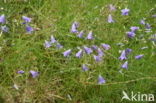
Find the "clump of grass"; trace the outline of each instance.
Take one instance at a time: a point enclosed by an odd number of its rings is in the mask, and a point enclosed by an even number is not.
[[[2,0],[0,3],[0,15],[4,14],[6,17],[6,22],[0,25],[8,27],[8,32],[1,31],[0,40],[0,75],[1,73],[0,82],[0,102],[18,103],[28,103],[36,102],[43,103],[56,103],[54,102],[62,103],[66,102],[99,103],[117,103],[121,101],[122,93],[123,90],[129,92],[134,91],[144,93],[156,93],[155,82],[156,78],[155,76],[156,68],[155,64],[156,58],[155,38],[151,35],[155,34],[155,18],[151,16],[155,14],[154,10],[155,10],[154,0],[124,0],[126,1],[118,0],[115,1],[111,0],[89,0],[91,1],[73,0],[68,1],[66,0],[58,0],[54,1],[50,0],[12,0],[8,1]],[[91,48],[92,44],[98,46],[103,53],[99,60],[96,56],[101,52],[94,51],[88,55],[83,51],[83,56],[77,56],[81,58],[76,58],[75,55],[80,50],[84,50],[84,45]],[[78,31],[83,30],[84,33],[83,38],[78,38],[76,33],[71,33],[71,24],[76,21],[79,23]],[[57,44],[53,44],[46,48],[44,47],[45,40],[49,41],[51,36],[52,34],[63,47],[58,49]],[[120,54],[128,48],[132,49],[132,51],[127,57],[125,61],[119,61]],[[151,32],[147,32],[146,27],[149,25],[143,25],[139,24],[140,20],[145,18],[145,22],[151,25]],[[22,16],[26,16],[32,19],[30,23],[23,24]],[[128,16],[121,15],[121,10],[127,8],[130,10]],[[139,30],[135,32],[135,37],[130,29],[131,26],[135,26],[139,27]],[[63,52],[72,48],[72,51],[67,58],[63,56]],[[106,50],[101,47],[101,43],[105,43],[110,45],[109,50]],[[92,40],[87,40],[86,37],[92,31],[94,39]],[[110,11],[109,6],[111,4],[115,7],[116,11]],[[143,54],[143,57],[138,60],[135,59],[135,56]],[[129,36],[133,38],[127,38],[126,31],[132,33]],[[86,66],[83,72],[82,67]],[[144,49],[140,49],[143,47],[148,47]],[[21,73],[21,69],[25,73]],[[29,26],[29,28],[24,28]]]

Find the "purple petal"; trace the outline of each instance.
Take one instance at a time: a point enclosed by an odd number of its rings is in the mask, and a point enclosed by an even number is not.
[[[93,56],[95,61],[99,62],[103,60],[102,59],[101,56],[97,56],[95,55]]]
[[[64,47],[59,43],[57,41],[56,46],[59,50],[60,49]]]
[[[84,71],[88,71],[89,69],[84,63],[82,66],[82,70]]]
[[[72,24],[71,31],[73,33],[78,33],[78,29],[77,31],[78,26],[79,26],[77,22],[75,22]]]
[[[77,37],[82,38],[84,34],[84,32],[82,30],[77,36]]]
[[[148,23],[145,24],[146,29],[151,29],[152,28],[150,24]]]
[[[71,49],[68,50],[64,52],[63,53],[64,57],[68,57],[71,53]]]
[[[48,48],[51,47],[51,43],[45,40],[44,46],[46,47],[44,48]]]
[[[34,30],[32,27],[27,25],[26,28],[27,33],[31,34]]]
[[[126,61],[121,67],[125,69],[128,69],[128,61]]]
[[[22,18],[25,22],[26,23],[31,22],[31,18],[24,16],[22,16]]]
[[[79,58],[81,58],[83,54],[83,52],[84,51],[80,50],[76,53],[76,57]]]
[[[86,53],[86,54],[90,54],[94,51],[92,49],[85,46],[84,45],[84,49]]]
[[[134,32],[140,29],[138,28],[140,27],[133,26],[130,28],[132,32]]]
[[[3,13],[0,17],[0,23],[4,24],[6,22],[5,15]]]
[[[100,74],[98,77],[98,84],[102,84],[106,83],[106,81]]]
[[[123,50],[119,58],[121,60],[126,60],[127,59],[125,50]]]
[[[126,8],[121,10],[123,16],[124,15],[128,15],[130,10]]]
[[[132,38],[135,37],[136,34],[135,33],[131,31],[132,32],[126,32],[126,33],[128,37],[128,38]]]
[[[135,56],[135,59],[140,59],[145,55],[140,54],[142,55],[139,55]]]
[[[145,20],[140,20],[140,24],[145,25]]]
[[[20,70],[16,73],[21,74],[23,74],[26,73],[22,70]]]
[[[106,44],[102,43],[101,45],[105,50],[109,50],[111,48],[109,44]]]
[[[132,51],[132,49],[128,48],[125,50],[126,56],[130,54]]]
[[[51,41],[49,42],[54,43],[56,42],[56,40],[52,34],[51,36]]]
[[[102,57],[104,55],[103,51],[99,48],[97,49],[98,55],[98,56]]]
[[[16,84],[14,84],[13,87],[14,89],[19,90],[19,86]]]
[[[111,15],[109,13],[108,19],[108,23],[113,23],[114,21]]]
[[[116,9],[114,5],[110,4],[109,7],[110,11],[115,11]]]
[[[93,50],[97,50],[98,48],[96,45],[92,45],[91,47]]]
[[[94,39],[93,36],[93,32],[91,31],[90,30],[89,34],[88,34],[86,39],[90,40]]]
[[[33,70],[30,70],[30,73],[34,79],[35,78],[39,75],[39,73]]]
[[[6,26],[1,26],[1,30],[4,32],[8,32],[9,30],[10,29]]]

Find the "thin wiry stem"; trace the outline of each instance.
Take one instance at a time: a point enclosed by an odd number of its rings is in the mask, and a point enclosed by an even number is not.
[[[122,82],[114,82],[110,83],[100,84],[101,85],[110,85],[123,84],[128,84],[129,83],[138,81],[148,79],[146,80],[150,79],[148,80],[152,79],[150,80],[156,80],[156,77],[144,77],[136,79],[135,79]],[[88,85],[99,85],[99,84],[91,82],[83,82],[83,84]]]

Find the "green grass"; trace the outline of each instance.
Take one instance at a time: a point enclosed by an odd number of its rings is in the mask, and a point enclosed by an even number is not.
[[[152,93],[156,95],[156,47],[154,43],[148,40],[148,37],[156,32],[156,19],[151,17],[151,15],[156,14],[156,0],[26,0],[27,2],[23,0],[6,0],[6,3],[0,0],[0,11],[0,15],[5,14],[7,18],[7,25],[10,29],[10,33],[3,33],[0,38],[0,103],[120,103],[121,101],[123,90],[129,93],[132,91],[136,92],[147,93],[147,94]],[[107,43],[111,45],[111,49],[105,53],[105,56],[102,62],[96,63],[93,59],[92,55],[86,55],[79,59],[75,58],[74,56],[77,51],[76,47],[85,45],[89,46],[93,44],[100,45],[100,43]],[[89,41],[77,38],[74,34],[70,33],[70,27],[74,21],[78,21],[80,24],[79,30],[85,30],[87,32],[91,30],[93,31],[95,38],[93,41]],[[119,50],[122,50],[126,48],[130,48],[133,50],[132,54],[128,57],[129,65],[128,70],[124,70],[120,67],[123,62],[117,59],[120,55]],[[31,25],[35,28],[39,28],[39,30],[34,32],[32,35],[26,34],[22,22],[21,17],[24,15],[33,18]],[[63,49],[56,49],[53,47],[45,49],[43,45],[44,41],[49,39],[51,35],[54,35],[64,47]],[[138,26],[141,28],[134,39],[130,40],[125,36],[125,32],[129,31],[130,26]],[[144,26],[140,25],[139,22],[141,18],[147,18],[147,21],[153,26],[152,33],[144,33]],[[97,80],[99,73],[106,79],[107,83],[103,85],[97,85]],[[39,78],[32,79],[29,73],[29,70],[35,70],[40,72]],[[62,52],[68,49],[73,49],[72,54],[73,55],[68,58],[63,57]],[[130,9],[130,16],[122,16],[120,10],[126,7]],[[90,64],[90,70],[82,73],[81,66],[84,63]],[[107,24],[107,16],[111,13],[116,22],[112,24]],[[108,5],[112,4],[117,7],[117,11],[113,12],[109,12]],[[139,60],[135,60],[133,56],[144,53],[145,57]],[[16,72],[19,70],[24,70],[25,74],[21,75]],[[13,88],[14,83],[19,86],[19,91]],[[123,43],[126,44],[122,47],[117,46],[116,43]],[[140,48],[148,45],[148,49],[140,50]],[[144,34],[144,38],[142,40],[139,36]],[[121,103],[132,103],[125,100]],[[122,70],[123,74],[118,72]]]

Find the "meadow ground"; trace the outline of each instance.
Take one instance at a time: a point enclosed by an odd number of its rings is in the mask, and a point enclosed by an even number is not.
[[[0,27],[6,25],[9,29],[8,33],[1,29],[0,42],[0,103],[121,103],[136,103],[133,101],[125,100],[121,101],[123,91],[129,94],[133,91],[137,93],[138,92],[145,94],[152,94],[156,95],[156,39],[154,36],[151,41],[151,36],[156,33],[156,19],[154,15],[156,14],[156,0],[0,0],[0,15],[5,15],[6,19],[5,23],[0,23]],[[96,45],[104,51],[104,56],[100,58],[103,60],[98,62],[94,60],[93,55],[97,55],[96,52],[89,54],[85,54],[80,58],[76,58],[75,55],[78,51],[77,47],[81,48],[85,45],[89,47],[92,45]],[[83,30],[85,33],[84,38],[78,38],[75,33],[71,33],[70,30],[71,26],[75,21],[79,23],[78,31]],[[48,48],[44,47],[45,40],[49,40],[52,34],[63,47],[59,49],[54,46],[57,44],[52,44],[52,46]],[[133,51],[128,55],[126,60],[118,60],[121,54],[126,48],[130,48]],[[139,27],[134,37],[128,38],[126,32],[130,31],[130,26],[135,26]],[[22,16],[26,16],[32,18],[30,23],[23,24]],[[29,24],[35,30],[30,34],[25,31],[25,27]],[[72,51],[69,57],[64,57],[62,53],[70,48]],[[89,31],[92,31],[94,39],[90,40],[85,39]],[[107,50],[102,49],[101,43],[109,44],[111,48]],[[121,10],[127,8],[130,10],[128,15],[122,15]],[[30,72],[32,70],[40,73],[39,75],[33,78]],[[128,61],[128,66],[126,70],[120,66],[126,61]],[[105,79],[100,86],[98,79],[99,75],[100,75]],[[110,14],[115,22],[108,23],[107,19]],[[87,65],[89,69],[88,71],[83,71],[82,68],[83,63]],[[135,56],[141,54],[145,55],[140,59],[135,59]],[[117,10],[110,10],[109,5],[112,4]],[[141,19],[145,19],[145,24],[140,24]],[[18,73],[19,70],[23,70],[24,73]],[[144,101],[144,103],[148,103],[148,101]],[[151,26],[151,29],[148,24],[148,22]]]

